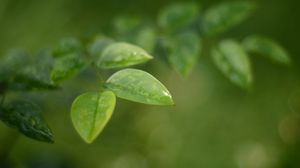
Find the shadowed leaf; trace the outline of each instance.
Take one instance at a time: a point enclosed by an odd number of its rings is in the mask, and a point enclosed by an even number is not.
[[[201,51],[201,46],[202,44],[200,39],[196,33],[192,32],[185,32],[174,37],[170,37],[166,42],[168,54],[167,55],[170,63],[176,71],[180,73],[181,75],[186,76],[188,75],[197,62]]]
[[[219,46],[215,48],[211,51],[211,55],[215,64],[220,71],[229,79],[235,84],[242,88],[248,89],[251,87],[252,81],[252,75],[250,61],[247,54],[245,52],[242,47],[236,42],[232,40],[224,40],[220,42]]]
[[[65,38],[60,41],[59,45],[54,48],[52,54],[55,57],[62,57],[67,55],[71,53],[78,53],[82,52],[83,48],[81,43],[78,39],[74,38]]]
[[[89,61],[82,57],[84,56],[76,53],[72,53],[62,57],[56,58],[55,61],[54,66],[51,73],[51,80],[56,83],[58,83],[71,78],[75,76],[83,70],[89,63]]]
[[[287,65],[291,63],[291,61],[290,57],[286,51],[278,44],[274,41],[268,38],[263,37],[259,36],[250,36],[246,38],[245,38],[243,42],[243,46],[247,51],[257,53],[270,59],[270,60],[275,62],[278,63]]]
[[[252,12],[255,8],[255,6],[252,2],[244,1],[236,1],[232,2],[226,2],[212,7],[205,12],[203,18],[201,29],[202,32],[207,35],[214,35],[225,32],[227,30],[237,25],[246,19]]]
[[[2,109],[2,113],[1,120],[9,126],[15,128],[16,128],[23,134],[31,138],[41,141],[53,143],[53,136],[51,131],[47,124],[41,115],[41,109],[36,105],[29,102],[19,101],[11,104],[6,108]]]
[[[199,11],[197,4],[191,3],[176,3],[165,8],[159,13],[158,20],[158,25],[165,30],[171,32],[175,32],[186,27],[190,26],[190,24],[197,19],[197,18]]]

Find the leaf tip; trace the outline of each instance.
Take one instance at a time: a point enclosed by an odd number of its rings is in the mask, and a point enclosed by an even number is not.
[[[95,138],[91,137],[87,138],[82,137],[82,138],[86,144],[92,144],[94,142]]]

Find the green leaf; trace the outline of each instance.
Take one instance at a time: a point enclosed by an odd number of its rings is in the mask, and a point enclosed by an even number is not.
[[[66,38],[62,40],[61,40],[58,46],[56,46],[53,50],[52,56],[53,55],[55,57],[60,57],[65,56],[71,53],[82,53],[83,49],[81,42],[78,39],[74,38]]]
[[[254,35],[248,37],[243,40],[243,46],[247,51],[257,53],[264,56],[277,63],[283,64],[285,65],[289,65],[291,62],[290,56],[288,54],[278,43],[268,38]]]
[[[108,79],[104,85],[106,88],[114,92],[118,97],[133,101],[147,104],[158,105],[174,105],[171,95],[164,85],[151,75],[148,73],[141,70],[133,69],[125,69],[119,71],[114,74]]]
[[[2,108],[1,120],[9,126],[15,128],[16,128],[23,134],[27,136],[36,140],[52,143],[54,142],[53,139],[53,135],[50,129],[45,121],[41,115],[41,109],[35,104],[28,102],[23,101],[20,101],[12,103],[6,108]]]
[[[207,35],[214,35],[225,32],[227,30],[239,24],[243,21],[254,11],[255,7],[255,6],[252,2],[244,1],[233,1],[235,2],[230,2],[222,3],[218,5],[212,7],[205,12],[203,18],[201,29],[202,32]]]
[[[112,113],[113,113],[116,101],[116,98],[113,92],[109,91],[104,91],[102,92],[91,92],[85,93],[77,97],[74,101],[72,105],[71,112],[71,118],[74,126],[77,131],[84,141],[91,144],[100,133],[103,129],[111,117]]]
[[[152,56],[148,54],[145,50],[137,46],[130,44],[122,42],[117,42],[119,43],[114,43],[110,45],[103,51],[102,55],[97,62],[97,66],[104,69],[117,68],[127,67],[130,66],[143,63],[153,58],[152,57]]]
[[[186,32],[175,36],[175,37],[167,39],[166,44],[168,52],[168,59],[170,63],[176,71],[180,73],[181,75],[186,76],[188,75],[197,62],[198,56],[200,55],[201,49],[202,44],[200,39],[196,33],[192,32]]]
[[[180,30],[191,25],[197,18],[199,11],[197,4],[192,3],[188,2],[190,3],[176,3],[165,8],[159,13],[158,20],[158,25],[165,30],[169,31],[170,32],[175,32]]]
[[[75,76],[83,70],[89,63],[90,62],[83,58],[83,55],[81,55],[76,53],[73,53],[66,55],[63,57],[56,58],[53,69],[51,73],[51,80],[56,83],[58,83],[71,78]]]
[[[63,40],[62,40],[60,44],[53,50],[53,54],[51,54],[55,57],[54,66],[51,73],[51,80],[55,83],[61,82],[65,80],[69,79],[75,76],[85,68],[90,62],[84,56],[84,50],[80,41],[74,38],[67,38]]]
[[[147,51],[151,51],[150,52],[154,51],[154,50],[156,43],[156,33],[154,29],[150,27],[146,27],[142,29],[137,33],[135,41],[137,45],[141,46],[143,48]]]
[[[215,48],[211,51],[211,55],[215,64],[224,75],[228,78],[235,84],[242,88],[244,88],[249,89],[252,83],[252,75],[250,61],[247,54],[246,53],[240,44],[232,40],[224,40],[220,42],[219,46]]]

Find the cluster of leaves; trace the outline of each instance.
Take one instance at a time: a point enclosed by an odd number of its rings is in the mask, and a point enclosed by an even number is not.
[[[40,53],[35,57],[31,57],[29,54],[22,50],[14,50],[1,59],[0,68],[0,96],[1,100],[0,109],[0,119],[6,124],[11,127],[18,129],[22,133],[27,136],[41,141],[53,142],[53,136],[51,131],[43,118],[41,114],[41,109],[38,105],[27,100],[17,100],[4,104],[4,100],[5,96],[8,92],[17,91],[53,90],[60,88],[50,80],[50,73],[52,68],[51,63],[51,56],[49,51],[45,50]]]
[[[80,41],[74,38],[68,38],[61,41],[59,45],[53,49],[39,56],[32,58],[23,52],[15,52],[4,58],[1,73],[3,73],[1,83],[3,93],[12,90],[24,91],[58,89],[59,84],[64,81],[76,76],[86,68],[91,67],[96,67],[102,70],[107,69],[123,68],[134,65],[143,63],[154,58],[143,49],[135,45],[123,42],[112,42],[99,45],[99,41],[92,42],[87,51]],[[147,72],[141,70],[130,68],[126,68],[115,73],[105,82],[100,84],[101,86],[98,92],[89,92],[78,96],[72,105],[71,112],[71,118],[75,128],[81,136],[87,143],[91,143],[98,135],[104,127],[110,118],[114,109],[116,102],[116,96],[122,98],[141,103],[156,105],[172,105],[173,101],[171,95],[164,85]],[[0,116],[1,120],[9,126],[16,128],[22,133],[27,136],[39,140],[49,142],[53,142],[52,134],[50,130],[40,114],[37,105],[26,101],[18,101],[5,105],[1,105]],[[44,61],[39,62],[40,58]]]
[[[248,55],[254,54],[263,56],[276,63],[287,65],[291,64],[291,59],[285,49],[272,39],[259,35],[250,35],[239,41],[231,38],[227,39],[219,39],[220,35],[238,25],[248,18],[255,10],[256,6],[253,2],[247,1],[234,1],[232,2],[224,2],[213,6],[203,11],[197,4],[191,2],[179,3],[173,4],[162,9],[158,15],[156,23],[143,20],[138,17],[130,16],[122,16],[116,19],[114,23],[114,36],[138,45],[146,49],[151,53],[160,58],[167,61],[172,68],[184,77],[190,74],[192,70],[196,65],[202,53],[210,53],[212,60],[218,69],[234,84],[243,89],[249,89],[253,82],[253,76],[251,68],[251,61]],[[206,41],[210,45],[205,45]]]
[[[174,105],[171,95],[164,85],[151,75],[144,71],[127,67],[147,62],[152,59],[154,55],[165,60],[179,73],[186,77],[197,63],[199,57],[203,51],[203,44],[206,39],[212,39],[244,21],[255,9],[255,5],[247,1],[223,3],[212,7],[203,12],[195,3],[179,3],[168,6],[159,13],[156,25],[152,22],[146,22],[138,17],[121,16],[115,19],[113,23],[113,31],[107,33],[113,38],[102,35],[97,37],[87,44],[83,45],[81,41],[75,38],[63,39],[53,50],[45,50],[35,57],[29,57],[24,51],[18,51],[13,53],[1,60],[0,71],[0,97],[10,90],[17,91],[25,91],[58,89],[61,82],[71,79],[87,68],[93,67],[100,71],[111,69],[125,68],[114,73],[107,80],[101,84],[99,91],[83,93],[74,100],[71,109],[71,118],[75,128],[79,134],[87,143],[91,143],[100,133],[109,120],[114,110],[117,97],[136,102],[154,105]],[[216,43],[209,50],[213,61],[218,69],[231,81],[239,87],[247,89],[251,87],[253,81],[250,58],[247,53],[255,53],[265,56],[275,62],[288,65],[291,61],[286,51],[279,45],[271,39],[256,35],[252,35],[239,42],[233,39],[223,39]],[[22,101],[14,102],[6,104],[2,103],[0,107],[0,119],[8,125],[19,129],[21,133],[38,140],[49,142],[53,142],[52,133],[41,116],[37,106],[32,103]]]
[[[90,44],[88,44],[88,47],[83,47],[79,41],[75,39],[66,39],[54,50],[53,54],[55,58],[54,66],[51,74],[51,78],[56,84],[75,76],[85,68],[87,67],[94,66],[102,71],[108,69],[125,68],[127,69],[120,70],[110,76],[105,82],[100,84],[101,86],[99,91],[84,93],[76,98],[71,107],[71,118],[75,128],[82,138],[88,143],[90,143],[97,137],[109,120],[114,110],[116,102],[116,96],[125,99],[140,103],[156,105],[172,105],[173,101],[171,95],[164,85],[151,75],[144,71],[127,67],[147,62],[153,58],[150,54],[143,49],[135,45],[124,42],[117,42],[104,38],[98,38]],[[84,57],[85,54],[89,57]]]
[[[235,1],[233,2],[227,2],[216,5],[202,12],[196,4],[192,3],[180,3],[169,6],[162,10],[158,17],[158,25],[163,36],[160,42],[164,51],[164,54],[172,67],[178,72],[184,76],[188,75],[196,64],[199,57],[203,51],[202,47],[205,40],[212,41],[212,48],[204,48],[210,51],[209,52],[213,62],[220,71],[234,84],[244,89],[249,89],[253,82],[251,67],[251,62],[248,54],[256,54],[264,56],[268,58],[273,62],[285,65],[289,65],[291,62],[290,58],[286,51],[276,42],[263,36],[255,35],[251,35],[243,39],[242,42],[232,39],[222,39],[218,42],[214,39],[218,39],[219,35],[229,30],[249,17],[256,8],[254,3],[246,1]]]

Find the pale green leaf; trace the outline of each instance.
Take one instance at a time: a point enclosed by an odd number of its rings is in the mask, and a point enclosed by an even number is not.
[[[251,64],[247,54],[244,50],[240,44],[232,40],[224,40],[220,42],[219,46],[215,48],[211,51],[211,55],[215,64],[219,70],[221,70],[224,75],[228,78],[235,84],[243,88],[247,88],[247,89],[251,86],[252,82],[252,79]]]
[[[94,141],[104,128],[107,123],[111,117],[115,107],[116,102],[116,98],[113,92],[109,91],[104,91],[102,92],[91,92],[85,93],[77,97],[74,101],[71,108],[71,119],[76,130],[86,143],[91,143]]]
[[[133,69],[126,69],[118,71],[114,74],[106,81],[105,86],[108,89],[114,92],[118,97],[133,101],[147,104],[160,105],[170,105],[174,104],[171,95],[164,85],[151,75],[148,73],[141,70]]]
[[[200,55],[201,49],[202,44],[200,39],[196,33],[192,32],[187,32],[179,34],[173,37],[168,38],[166,42],[167,50],[168,51],[167,56],[170,63],[176,71],[183,75],[183,76],[187,76],[198,61],[198,56]]]
[[[255,36],[250,36],[244,39],[243,44],[244,47],[247,51],[257,53],[268,58],[273,61],[277,63],[279,63],[287,65],[291,63],[291,61],[290,57],[284,48],[283,48],[276,42],[268,38],[263,37],[253,35]]]
[[[158,25],[165,30],[170,32],[174,32],[179,31],[179,30],[189,26],[197,19],[199,11],[197,4],[188,2],[190,3],[176,3],[166,7],[159,13],[158,20]]]
[[[128,43],[122,42],[117,42],[119,43],[114,43],[110,45],[106,48],[103,50],[102,55],[97,62],[97,66],[104,69],[117,68],[127,67],[130,66],[143,63],[152,59],[152,56],[148,54],[145,50],[137,46]]]
[[[244,1],[235,1],[233,2],[226,2],[212,7],[205,12],[203,18],[201,29],[202,32],[207,35],[215,35],[221,33],[239,24],[247,18],[252,12],[255,8],[255,6],[252,2]]]

